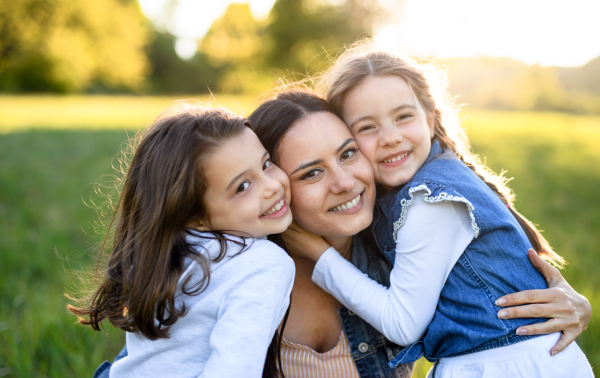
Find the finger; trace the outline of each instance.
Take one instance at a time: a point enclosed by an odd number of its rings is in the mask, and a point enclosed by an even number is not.
[[[536,290],[527,290],[507,295],[501,297],[496,300],[496,305],[503,307],[508,306],[512,306],[524,304],[535,303],[545,303],[552,302],[556,296],[555,289],[538,289]]]
[[[558,314],[562,314],[564,309],[561,307],[553,303],[547,303],[543,304],[537,303],[535,304],[505,308],[498,311],[498,317],[502,319],[521,318],[551,318],[557,317]]]
[[[528,255],[529,259],[532,264],[544,277],[548,285],[549,286],[553,285],[553,281],[564,281],[563,277],[558,270],[538,255],[533,249],[528,249]]]
[[[519,335],[534,335],[549,334],[561,331],[565,328],[565,322],[560,318],[558,319],[551,319],[543,323],[538,323],[520,327],[515,331]]]
[[[576,339],[576,335],[573,334],[569,332],[565,333],[564,331],[555,346],[550,350],[550,354],[553,356],[562,351],[570,344]]]

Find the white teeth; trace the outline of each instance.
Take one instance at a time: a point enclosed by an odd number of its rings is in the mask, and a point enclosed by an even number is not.
[[[402,155],[391,158],[383,161],[385,163],[389,163],[394,162],[400,160],[408,155],[408,152]]]
[[[279,203],[278,203],[270,210],[261,215],[264,216],[270,215],[278,211],[283,207],[285,202],[283,198]]]
[[[352,208],[357,205],[360,200],[361,196],[360,194],[351,201],[336,207],[329,210],[328,211],[334,212],[338,211],[347,210]]]

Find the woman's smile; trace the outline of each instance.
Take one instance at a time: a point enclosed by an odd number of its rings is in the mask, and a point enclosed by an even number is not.
[[[324,236],[334,237],[351,236],[368,227],[372,220],[375,195],[375,188],[372,170],[367,160],[360,152],[356,142],[341,119],[331,113],[323,111],[311,114],[296,122],[280,141],[277,154],[279,166],[289,175],[292,191],[291,209],[296,223],[306,230]]]
[[[353,214],[361,210],[363,205],[362,197],[363,191],[351,200],[347,202],[343,203],[328,210],[328,212],[334,212],[338,214]]]

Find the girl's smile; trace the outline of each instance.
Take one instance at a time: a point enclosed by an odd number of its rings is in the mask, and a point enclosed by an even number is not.
[[[395,76],[370,76],[348,92],[343,103],[343,117],[356,140],[361,151],[367,158],[372,165],[376,181],[388,189],[404,184],[409,181],[421,167],[429,155],[433,130],[433,122],[429,122],[428,118],[420,103],[416,99],[410,86],[402,78]]]
[[[261,215],[261,218],[264,218],[275,219],[283,216],[288,212],[289,208],[284,198],[282,197],[279,201],[275,202],[277,203],[271,207],[271,209]]]
[[[269,155],[253,131],[247,127],[240,135],[231,138],[223,143],[209,158],[205,168],[205,175],[209,183],[204,200],[210,219],[201,221],[199,230],[218,230],[241,236],[251,236],[256,238],[285,231],[292,221],[292,216],[289,205],[291,195],[288,177],[281,169],[271,162]]]

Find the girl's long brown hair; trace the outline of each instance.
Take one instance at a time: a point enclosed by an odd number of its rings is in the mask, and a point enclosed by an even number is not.
[[[533,224],[513,208],[514,194],[507,185],[507,180],[502,174],[498,175],[479,161],[476,155],[471,152],[469,142],[458,120],[457,110],[447,91],[447,80],[437,67],[421,65],[407,58],[403,58],[386,51],[378,51],[369,43],[359,42],[341,54],[330,69],[321,78],[317,87],[330,103],[341,113],[345,97],[351,89],[363,82],[365,78],[390,75],[400,77],[409,84],[428,116],[428,121],[434,124],[434,139],[438,141],[442,149],[451,151],[459,157],[507,206],[526,234],[533,247],[543,258],[559,267],[565,264],[565,260],[551,249],[549,244]]]
[[[204,195],[208,185],[203,171],[206,160],[224,140],[240,134],[249,124],[245,119],[223,109],[208,110],[195,107],[172,112],[158,118],[142,136],[131,160],[119,200],[100,250],[100,256],[112,245],[112,250],[105,270],[97,268],[99,287],[90,297],[85,299],[82,307],[68,306],[68,310],[77,315],[81,324],[88,325],[98,331],[102,322],[107,319],[115,327],[131,332],[138,332],[152,340],[169,337],[169,327],[188,311],[185,306],[178,308],[174,305],[178,281],[184,269],[184,259],[191,258],[203,268],[203,278],[198,284],[188,288],[189,278],[182,286],[183,293],[191,295],[198,294],[206,288],[210,279],[210,262],[208,258],[194,250],[186,241],[187,226],[209,218],[204,202]],[[222,259],[226,253],[226,241],[223,233],[213,232],[214,238],[219,240],[222,248],[217,260]]]

